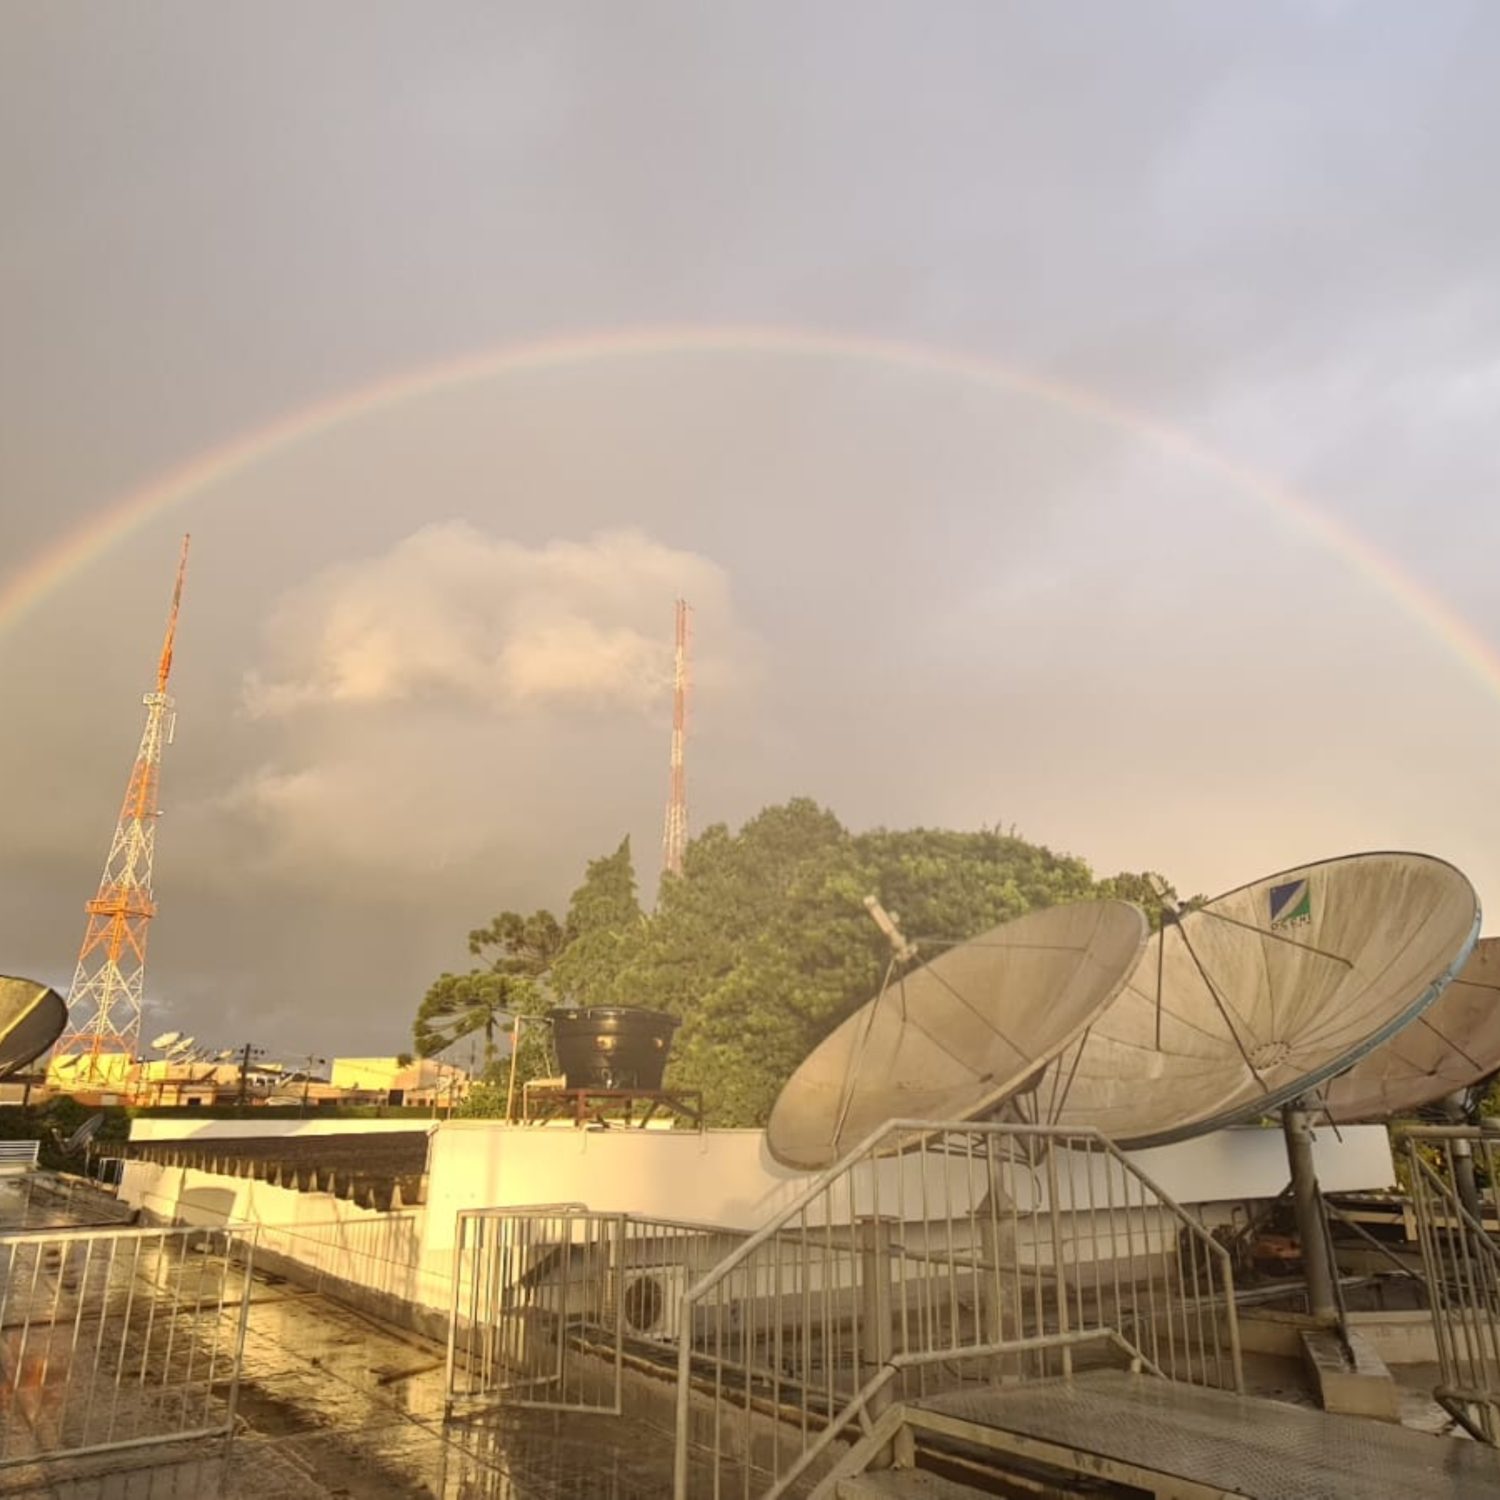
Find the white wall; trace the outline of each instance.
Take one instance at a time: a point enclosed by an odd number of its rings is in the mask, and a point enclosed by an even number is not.
[[[164,1220],[204,1226],[257,1226],[260,1247],[295,1260],[310,1270],[354,1282],[375,1291],[440,1309],[450,1305],[450,1257],[436,1257],[431,1271],[422,1270],[421,1248],[425,1227],[425,1211],[420,1207],[382,1214],[328,1193],[301,1192],[259,1181],[134,1160],[125,1162],[120,1189],[120,1198]]]
[[[598,1211],[624,1211],[746,1229],[756,1229],[801,1192],[814,1176],[784,1168],[770,1157],[762,1131],[654,1132],[526,1129],[489,1121],[451,1121],[438,1124],[430,1147],[427,1253],[452,1246],[454,1218],[460,1209],[578,1201]],[[1281,1130],[1245,1127],[1133,1154],[1130,1160],[1180,1205],[1277,1196],[1289,1175]],[[1315,1157],[1322,1185],[1331,1191],[1388,1188],[1395,1180],[1387,1132],[1383,1126],[1360,1126],[1316,1132]]]
[[[590,1208],[754,1230],[797,1197],[814,1176],[782,1167],[769,1156],[762,1131],[606,1131],[512,1127],[496,1121],[457,1121],[433,1123],[426,1207],[415,1229],[419,1265],[412,1291],[416,1300],[442,1306],[451,1273],[456,1217],[460,1209],[579,1202]],[[121,1196],[162,1216],[197,1222],[252,1222],[278,1226],[327,1221],[374,1222],[379,1216],[327,1194],[306,1194],[256,1181],[134,1161],[126,1163]],[[1280,1129],[1242,1128],[1132,1155],[1132,1161],[1180,1205],[1275,1197],[1288,1181],[1285,1151]],[[1394,1184],[1394,1173],[1387,1132],[1380,1125],[1318,1130],[1314,1152],[1322,1185],[1329,1190],[1382,1189]],[[306,1135],[421,1128],[421,1121],[372,1120],[202,1121],[143,1119],[132,1122],[133,1139],[279,1134]],[[884,1162],[881,1181],[891,1184],[911,1163]]]
[[[1159,1188],[1180,1204],[1240,1199],[1275,1198],[1289,1182],[1285,1141],[1279,1125],[1273,1128],[1238,1127],[1163,1147],[1128,1153],[1133,1164],[1156,1182]],[[1337,1135],[1331,1127],[1319,1127],[1315,1132],[1314,1159],[1321,1187],[1328,1192],[1376,1190],[1393,1187],[1396,1181],[1388,1131],[1384,1125],[1341,1126]]]

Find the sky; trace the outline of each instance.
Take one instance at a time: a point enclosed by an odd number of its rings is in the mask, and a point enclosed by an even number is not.
[[[290,1055],[394,1052],[430,979],[468,964],[465,934],[503,908],[563,907],[586,861],[631,836],[645,901],[654,900],[667,781],[673,599],[695,610],[688,818],[695,829],[807,794],[852,826],[1004,826],[1109,871],[1150,868],[1203,893],[1351,849],[1413,848],[1452,859],[1500,910],[1500,595],[1495,594],[1500,208],[1489,177],[1500,13],[1486,4],[914,3],[303,3],[98,5],[16,0],[0,55],[0,666],[10,729],[0,742],[0,969],[67,986],[143,722],[181,534],[194,536],[172,685],[179,721],[163,774],[145,1025]]]

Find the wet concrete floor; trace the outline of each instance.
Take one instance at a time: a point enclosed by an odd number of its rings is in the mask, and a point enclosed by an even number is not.
[[[317,1294],[257,1274],[252,1290],[234,1439],[143,1446],[47,1466],[0,1468],[0,1495],[79,1500],[372,1500],[388,1497],[441,1500],[662,1500],[671,1493],[671,1433],[644,1428],[638,1419],[522,1411],[502,1420],[443,1424],[443,1350],[415,1336],[385,1328]]]

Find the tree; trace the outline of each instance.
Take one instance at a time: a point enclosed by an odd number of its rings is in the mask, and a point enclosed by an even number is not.
[[[592,860],[587,867],[583,883],[573,892],[563,930],[565,943],[550,970],[550,980],[560,996],[579,1007],[624,1002],[619,993],[619,980],[629,966],[635,946],[641,938],[644,919],[639,904],[628,835],[611,855]]]
[[[484,1038],[484,1063],[487,1070],[495,1060],[495,1035],[506,1030],[505,1022],[516,1013],[537,1013],[545,1001],[536,982],[528,977],[498,973],[492,970],[477,970],[461,975],[443,974],[429,989],[418,1010],[412,1030],[418,1056],[431,1057],[465,1037],[482,1031]]]
[[[1111,896],[1139,901],[1155,919],[1158,907],[1152,875],[1123,873],[1097,882],[1085,861],[1032,843],[1010,830],[879,829],[851,835],[831,812],[806,798],[764,809],[736,832],[721,824],[706,828],[686,850],[683,877],[663,879],[655,912],[645,917],[638,904],[628,838],[613,853],[590,862],[561,924],[542,911],[527,919],[507,912],[470,936],[471,952],[493,956],[490,969],[466,977],[534,984],[538,994],[584,1005],[627,1004],[665,1010],[681,1019],[666,1076],[669,1086],[702,1089],[711,1120],[720,1125],[762,1125],[785,1079],[820,1040],[879,989],[892,953],[863,904],[874,893],[926,956],[1035,908],[1072,900]]]
[[[562,926],[551,912],[540,908],[528,918],[514,911],[501,912],[485,927],[471,931],[468,938],[469,951],[473,956],[490,958],[490,967],[495,973],[524,975],[534,978],[544,978],[567,941]]]

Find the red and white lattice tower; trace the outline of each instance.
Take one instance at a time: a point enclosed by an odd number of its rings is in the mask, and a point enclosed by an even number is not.
[[[112,1082],[130,1068],[138,1052],[148,927],[156,911],[152,890],[155,824],[159,815],[158,792],[162,751],[172,739],[175,723],[174,702],[167,692],[189,543],[185,536],[153,692],[145,695],[146,723],[96,897],[86,903],[87,925],[69,995],[69,1026],[54,1048],[54,1058],[73,1056],[88,1060],[77,1064],[71,1076],[78,1083],[108,1075]],[[114,1055],[113,1070],[100,1061],[105,1055]]]
[[[663,869],[675,875],[681,876],[688,833],[684,757],[689,687],[689,606],[680,598],[676,603],[673,731],[671,745],[669,792],[666,811],[663,844]]]

